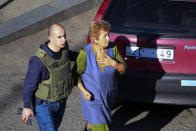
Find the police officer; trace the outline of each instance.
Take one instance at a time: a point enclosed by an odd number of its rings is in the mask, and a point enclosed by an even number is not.
[[[64,29],[62,25],[57,24],[53,24],[49,29],[49,35],[48,40],[45,44],[40,46],[32,57],[30,58],[29,63],[28,71],[24,82],[23,95],[24,108],[22,114],[22,118],[26,123],[29,118],[35,114],[37,122],[41,131],[56,131],[59,127],[61,123],[65,109],[66,103],[67,98],[71,92],[72,86],[73,86],[72,81],[72,77],[70,65],[70,60],[75,60],[77,56],[77,53],[69,50],[66,41],[66,34]]]

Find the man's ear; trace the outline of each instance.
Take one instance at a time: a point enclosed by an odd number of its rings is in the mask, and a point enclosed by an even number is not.
[[[52,41],[51,40],[51,35],[49,35],[48,38],[48,40]]]

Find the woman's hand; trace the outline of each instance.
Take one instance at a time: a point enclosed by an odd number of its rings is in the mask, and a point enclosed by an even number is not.
[[[114,67],[118,72],[123,73],[125,70],[125,66],[121,63],[119,63],[115,60],[111,58],[111,57],[106,54],[105,53],[105,57],[98,60],[97,61],[98,64],[101,64],[106,67],[109,66]]]
[[[79,84],[78,82],[78,87],[81,92],[82,92],[83,96],[84,99],[88,101],[90,101],[92,96],[90,92],[87,91],[81,82]]]
[[[116,61],[106,54],[105,53],[105,57],[101,57],[103,58],[97,60],[97,63],[107,67],[110,66],[115,67],[117,63]]]
[[[83,96],[84,99],[88,101],[90,101],[92,96],[87,90],[83,90],[82,92]]]

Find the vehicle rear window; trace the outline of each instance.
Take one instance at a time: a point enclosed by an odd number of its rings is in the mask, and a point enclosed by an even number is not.
[[[110,31],[117,32],[115,31],[122,32],[145,32],[152,31],[158,33],[168,34],[171,33],[184,34],[191,35],[196,34],[196,2],[192,2],[184,0],[185,1],[179,0],[111,0],[111,2],[107,10],[104,15],[103,19],[108,21],[110,22],[112,26],[112,30]]]

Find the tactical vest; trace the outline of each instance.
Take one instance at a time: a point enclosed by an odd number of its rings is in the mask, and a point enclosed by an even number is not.
[[[63,49],[61,58],[58,60],[56,60],[49,56],[45,51],[40,48],[39,47],[35,54],[35,56],[37,56],[47,68],[50,74],[50,76],[48,80],[41,80],[43,81],[39,82],[38,87],[35,93],[35,96],[43,100],[47,100],[53,102],[61,100],[66,98],[71,93],[72,85],[73,87],[72,82],[71,72],[70,61],[68,55],[68,50],[64,50]]]

